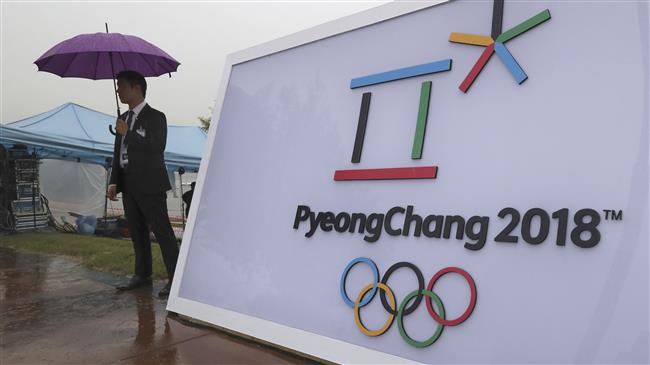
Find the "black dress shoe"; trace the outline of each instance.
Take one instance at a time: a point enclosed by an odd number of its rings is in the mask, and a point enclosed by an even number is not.
[[[171,288],[172,282],[173,281],[169,281],[160,291],[158,294],[158,297],[161,298],[166,298],[169,296]]]
[[[139,276],[135,276],[131,278],[129,282],[123,285],[120,285],[116,287],[118,290],[122,290],[123,291],[135,289],[139,287],[146,286],[151,286],[152,284],[152,280],[150,277],[144,278]]]

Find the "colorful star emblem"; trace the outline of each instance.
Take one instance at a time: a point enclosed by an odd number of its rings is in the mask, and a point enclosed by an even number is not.
[[[523,83],[528,77],[512,55],[503,44],[551,18],[550,11],[547,9],[534,16],[505,32],[501,33],[503,16],[504,0],[495,0],[493,8],[492,29],[491,36],[478,35],[461,33],[451,33],[449,39],[450,42],[466,44],[486,47],[486,48],[459,87],[460,90],[466,93],[486,64],[495,51],[501,60],[519,84]]]

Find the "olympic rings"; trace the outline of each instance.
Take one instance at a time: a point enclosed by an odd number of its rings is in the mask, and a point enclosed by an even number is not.
[[[431,279],[427,287],[427,291],[432,291],[433,287],[438,279],[445,274],[453,272],[459,274],[465,278],[470,288],[471,292],[470,302],[464,313],[456,319],[452,320],[446,320],[438,316],[432,308],[431,300],[427,300],[426,303],[427,309],[432,318],[438,323],[449,326],[455,326],[465,321],[471,314],[475,306],[477,298],[477,293],[476,286],[472,278],[465,270],[455,267],[447,267],[437,272]]]
[[[361,320],[360,313],[360,302],[362,298],[366,293],[372,289],[376,289],[373,284],[368,284],[360,293],[355,303],[355,321],[361,332],[368,336],[372,337],[381,335],[389,329],[393,322],[395,316],[394,314],[390,314],[388,319],[384,326],[377,330],[373,331],[367,329],[363,324]],[[383,283],[380,283],[376,286],[381,289],[388,294],[393,312],[395,311],[396,305],[395,298],[393,293],[391,289]]]
[[[341,277],[340,284],[340,292],[342,297],[344,301],[349,307],[354,308],[355,304],[348,296],[346,292],[345,285],[346,280],[348,274],[352,267],[358,263],[362,262],[368,264],[373,271],[374,283],[379,282],[379,274],[378,269],[376,265],[371,259],[363,257],[359,257],[352,260],[345,268]],[[368,304],[374,297],[376,293],[377,287],[373,286],[372,290],[367,298],[362,301],[359,306],[362,307]]]
[[[420,348],[426,347],[431,345],[439,338],[443,331],[444,325],[438,323],[436,332],[428,339],[424,341],[418,341],[414,340],[407,334],[403,324],[403,316],[405,313],[404,309],[406,305],[411,299],[417,295],[421,299],[422,293],[435,301],[440,313],[440,317],[445,318],[445,313],[444,306],[437,294],[427,290],[415,290],[406,297],[400,306],[397,317],[398,324],[398,328],[403,339],[409,344],[415,347]]]
[[[445,326],[456,326],[467,320],[474,310],[477,300],[477,292],[476,285],[471,275],[464,270],[457,267],[447,267],[440,270],[432,277],[425,290],[423,274],[416,265],[408,262],[399,262],[391,266],[379,282],[379,271],[376,264],[371,259],[364,257],[359,257],[350,261],[342,273],[340,281],[340,294],[345,304],[354,309],[355,323],[363,334],[373,337],[382,335],[388,330],[397,316],[397,325],[401,336],[409,345],[419,348],[427,347],[436,342],[441,335]],[[470,288],[471,294],[469,304],[464,313],[456,319],[447,320],[445,316],[445,309],[442,301],[433,290],[435,283],[444,275],[450,273],[456,273],[464,277]],[[438,325],[436,330],[431,337],[423,341],[414,340],[408,335],[404,327],[403,317],[415,311],[425,295],[427,298],[425,302],[428,313]],[[415,273],[418,280],[418,288],[407,295],[398,307],[393,291],[388,285],[389,278],[395,271],[404,267],[409,268]],[[365,263],[372,269],[374,281],[363,288],[354,302],[348,297],[345,286],[349,272],[357,263]],[[383,306],[389,315],[387,320],[383,326],[376,330],[371,330],[366,327],[361,320],[360,309],[370,303],[379,289],[380,297]],[[436,303],[437,313],[433,308],[432,300]],[[410,301],[414,302],[409,306]]]
[[[384,275],[382,279],[381,283],[386,284],[389,278],[393,272],[400,268],[405,267],[412,269],[416,275],[418,280],[418,288],[417,292],[420,293],[424,288],[424,279],[422,273],[414,264],[407,262],[400,262],[391,266]],[[419,305],[423,297],[423,294],[418,294],[417,297],[412,306],[406,309],[404,314],[408,315],[412,313]],[[382,304],[387,311],[391,314],[395,314],[395,311],[389,307],[385,297],[384,292],[380,292],[380,297]]]

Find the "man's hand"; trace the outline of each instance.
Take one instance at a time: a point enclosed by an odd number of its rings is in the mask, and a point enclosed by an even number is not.
[[[117,196],[117,186],[112,184],[110,184],[107,193],[109,200],[113,201],[117,201],[116,194]]]
[[[121,135],[121,136],[125,136],[128,130],[128,126],[126,122],[124,120],[120,119],[118,119],[116,125],[116,129],[117,133]]]

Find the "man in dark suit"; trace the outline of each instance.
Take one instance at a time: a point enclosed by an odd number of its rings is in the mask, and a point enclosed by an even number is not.
[[[197,182],[192,182],[191,185],[191,190],[190,190],[186,192],[182,195],[182,200],[184,201],[185,205],[185,218],[189,217],[189,212],[193,195],[194,190],[196,183]]]
[[[175,236],[169,220],[166,202],[166,191],[171,189],[164,159],[167,131],[166,118],[163,112],[153,109],[145,101],[147,83],[142,75],[133,71],[122,71],[117,76],[117,89],[121,102],[129,105],[129,111],[120,116],[116,124],[116,133],[113,161],[109,188],[107,194],[110,199],[114,200],[117,193],[122,192],[122,199],[135,253],[135,274],[128,283],[118,286],[118,290],[130,290],[138,287],[151,285],[152,263],[150,229],[158,241],[169,278],[168,284],[159,292],[159,297],[165,297],[169,295],[179,251]]]

